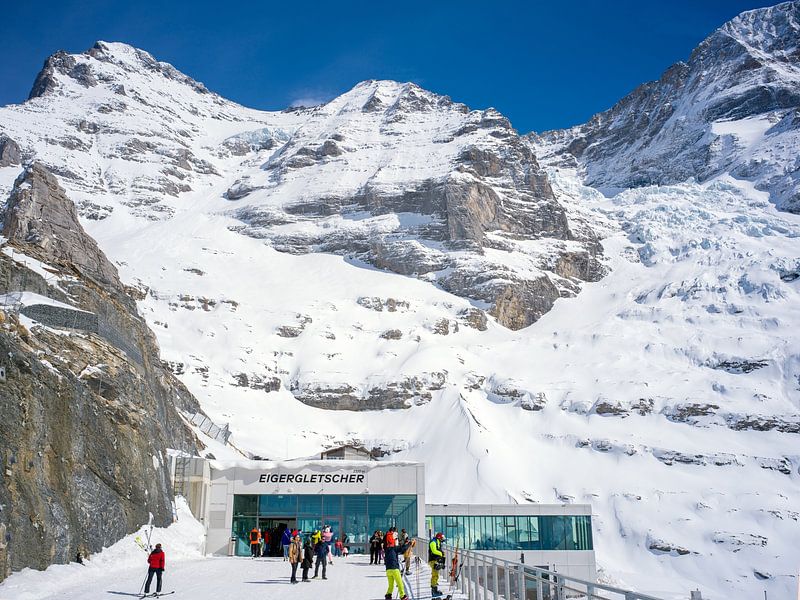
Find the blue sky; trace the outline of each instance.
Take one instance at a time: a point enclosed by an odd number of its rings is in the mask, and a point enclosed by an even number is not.
[[[0,105],[24,101],[45,58],[57,50],[83,52],[97,40],[122,41],[147,50],[226,97],[255,108],[279,109],[291,104],[325,101],[365,79],[392,79],[413,82],[476,108],[495,107],[508,116],[519,131],[538,131],[578,124],[608,107],[639,84],[657,78],[668,65],[687,58],[693,47],[714,29],[743,10],[765,5],[741,0],[592,0],[567,2],[549,1],[364,1],[253,1],[138,2],[43,0],[39,2],[6,2],[0,22]]]

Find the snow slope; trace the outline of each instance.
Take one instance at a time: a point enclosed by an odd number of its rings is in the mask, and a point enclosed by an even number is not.
[[[798,216],[778,212],[763,191],[726,175],[704,182],[627,190],[609,199],[583,184],[575,170],[550,168],[548,186],[578,240],[537,235],[511,240],[504,230],[486,231],[480,251],[467,255],[488,278],[501,276],[503,267],[531,282],[567,253],[583,251],[591,235],[601,238],[608,274],[594,282],[558,275],[562,296],[533,325],[513,332],[475,310],[488,307],[480,298],[457,296],[419,276],[378,269],[355,253],[287,252],[294,245],[351,237],[383,228],[420,244],[434,263],[442,249],[407,230],[431,223],[415,212],[324,214],[328,189],[332,207],[369,178],[382,193],[413,189],[458,159],[461,150],[396,135],[403,119],[381,130],[362,109],[373,101],[385,117],[400,99],[417,98],[413,114],[431,130],[452,130],[460,108],[447,104],[432,122],[427,107],[434,95],[394,82],[365,83],[325,107],[278,113],[252,112],[199,89],[199,84],[124,45],[101,44],[94,56],[61,57],[51,67],[58,86],[20,106],[0,109],[0,126],[32,157],[49,164],[81,207],[87,228],[141,297],[138,307],[158,336],[164,358],[217,423],[230,422],[235,445],[255,455],[273,458],[307,456],[340,442],[355,441],[402,459],[426,461],[430,502],[589,502],[593,504],[597,555],[606,579],[656,595],[684,594],[699,586],[707,597],[787,596],[795,587],[800,518],[797,506],[800,381]],[[767,135],[762,121],[714,124],[719,135],[736,135],[747,148],[763,147]],[[529,195],[509,183],[519,161],[508,159],[509,166],[491,186],[510,204]],[[286,221],[295,203],[314,213],[314,218]],[[353,147],[331,137],[345,118]],[[466,113],[467,126],[498,116]],[[531,216],[549,214],[550,201],[532,207]],[[496,155],[518,145],[512,136],[506,146],[488,146]],[[119,68],[127,74],[124,93],[117,92]],[[91,61],[93,82],[78,65]],[[380,157],[399,156],[381,169]],[[239,204],[253,208],[245,222]],[[493,123],[487,133],[507,130]]]

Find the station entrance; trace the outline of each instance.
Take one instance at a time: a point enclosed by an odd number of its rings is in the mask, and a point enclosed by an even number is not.
[[[282,556],[281,536],[286,528],[298,530],[303,538],[329,525],[333,534],[333,541],[340,539],[350,552],[355,554],[368,552],[368,541],[375,530],[387,531],[391,526],[406,530],[411,537],[417,535],[417,497],[413,495],[350,495],[328,494],[312,495],[266,494],[262,495],[235,495],[233,505],[232,536],[235,540],[235,554],[239,556],[250,556],[249,532],[255,527],[268,534],[269,542],[265,551],[269,556]]]

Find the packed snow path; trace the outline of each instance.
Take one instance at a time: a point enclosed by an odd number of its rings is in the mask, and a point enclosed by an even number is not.
[[[254,597],[276,599],[306,599],[313,597],[382,599],[386,591],[387,582],[383,565],[370,565],[367,556],[352,555],[346,559],[338,558],[327,569],[327,580],[317,579],[294,585],[289,582],[290,565],[279,558],[211,557],[168,562],[164,578],[163,592],[176,591],[171,597],[195,600],[213,600]],[[29,581],[9,581],[0,588],[0,600],[43,600],[47,599],[72,600],[120,600],[137,597],[146,573],[146,566],[142,555],[142,569],[131,568],[102,570],[89,567],[83,573],[75,572],[75,564],[69,577],[50,577],[40,586],[31,586]],[[420,573],[419,580],[422,596],[418,595],[416,573],[411,576],[412,589],[406,591],[411,598],[430,598],[429,571],[425,567]],[[156,587],[154,579],[151,591]],[[298,568],[298,580],[301,572]]]

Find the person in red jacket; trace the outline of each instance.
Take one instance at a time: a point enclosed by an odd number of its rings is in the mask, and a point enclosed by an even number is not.
[[[144,594],[149,594],[150,586],[154,573],[157,579],[156,593],[160,593],[162,588],[162,575],[165,569],[165,555],[159,542],[153,551],[148,555],[148,565],[149,565],[147,578],[144,590]]]

